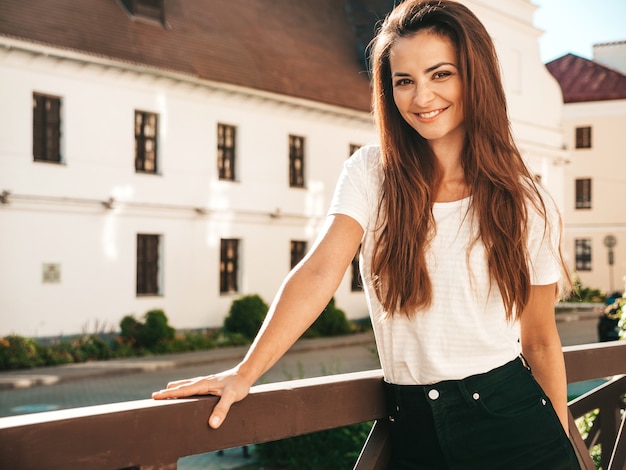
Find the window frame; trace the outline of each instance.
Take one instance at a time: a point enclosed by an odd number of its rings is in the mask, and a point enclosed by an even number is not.
[[[305,169],[305,146],[306,142],[305,137],[289,134],[289,188],[306,188]]]
[[[360,244],[351,262],[351,292],[362,292],[364,289],[361,275],[360,270],[360,256],[362,245]]]
[[[59,164],[63,163],[61,151],[62,127],[62,97],[33,91],[32,102],[32,153],[34,162],[55,163]],[[54,103],[56,106],[56,112],[50,110]]]
[[[583,238],[581,239],[575,239],[575,263],[576,271],[593,271],[592,258],[592,239],[588,238]]]
[[[579,126],[575,128],[575,149],[592,149],[592,126]]]
[[[303,240],[290,240],[290,269],[292,269],[303,259],[307,252],[308,248],[308,242]]]
[[[236,181],[237,173],[236,165],[237,133],[237,126],[222,123],[218,123],[217,130],[217,168],[219,180],[228,181]],[[230,139],[226,136],[231,132]]]
[[[136,242],[136,295],[141,297],[148,296],[159,296],[163,294],[161,277],[162,269],[162,236],[158,234],[137,233]]]
[[[219,276],[219,289],[221,295],[226,295],[237,294],[239,290],[240,253],[240,239],[230,238],[226,239],[222,238],[220,241],[220,253]],[[228,272],[227,266],[230,261],[232,264],[232,269]],[[228,253],[232,250],[232,256]]]
[[[145,174],[159,174],[159,147],[158,143],[159,135],[159,114],[154,112],[139,110],[135,110],[134,115],[135,152],[135,172]],[[153,169],[146,169],[146,154],[151,151],[147,149],[146,145],[151,142],[153,146]],[[154,136],[145,136],[146,124],[146,118],[154,117],[154,123],[152,127],[154,128]],[[138,121],[138,117],[141,117],[141,125]]]
[[[363,147],[362,145],[358,144],[350,143],[349,146],[349,153],[348,157],[352,156],[355,153],[361,148]]]
[[[592,178],[576,178],[574,182],[575,186],[575,209],[581,209],[588,210],[592,209]]]

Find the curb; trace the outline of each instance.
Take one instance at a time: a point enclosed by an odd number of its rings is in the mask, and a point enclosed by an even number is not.
[[[53,385],[66,382],[147,372],[212,363],[225,360],[238,360],[243,358],[250,346],[239,346],[241,347],[221,348],[190,352],[122,359],[117,359],[47,367],[26,370],[8,371],[0,372],[0,390],[24,389],[39,386]],[[286,353],[319,350],[331,348],[340,348],[354,345],[374,343],[373,331],[356,334],[329,338],[299,339]]]

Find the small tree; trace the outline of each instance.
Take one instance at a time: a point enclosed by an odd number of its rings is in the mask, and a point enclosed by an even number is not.
[[[268,311],[269,307],[259,295],[247,295],[233,301],[228,315],[224,321],[224,331],[228,333],[237,333],[252,341],[258,332]]]

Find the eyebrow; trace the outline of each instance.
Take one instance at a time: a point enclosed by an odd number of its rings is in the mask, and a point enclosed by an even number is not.
[[[429,73],[445,65],[449,65],[454,67],[458,69],[458,68],[455,64],[448,62],[441,62],[427,68],[424,73]],[[391,76],[398,77],[405,77],[410,76],[410,74],[401,72],[396,72]]]

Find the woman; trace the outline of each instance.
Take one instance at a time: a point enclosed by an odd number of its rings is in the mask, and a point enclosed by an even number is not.
[[[559,249],[560,229],[558,212],[547,195],[535,185],[512,140],[494,45],[484,27],[469,10],[457,2],[406,0],[389,14],[372,45],[374,111],[381,145],[363,148],[349,159],[340,178],[324,229],[308,255],[286,278],[253,345],[239,366],[220,374],[170,383],[167,389],[153,394],[157,399],[204,394],[221,396],[208,422],[213,427],[220,426],[232,403],[245,397],[251,385],[278,360],[316,318],[335,291],[361,241],[361,269],[386,384],[392,433],[392,469],[492,469],[499,468],[578,469],[572,446],[568,441],[565,368],[553,310],[563,265]]]

